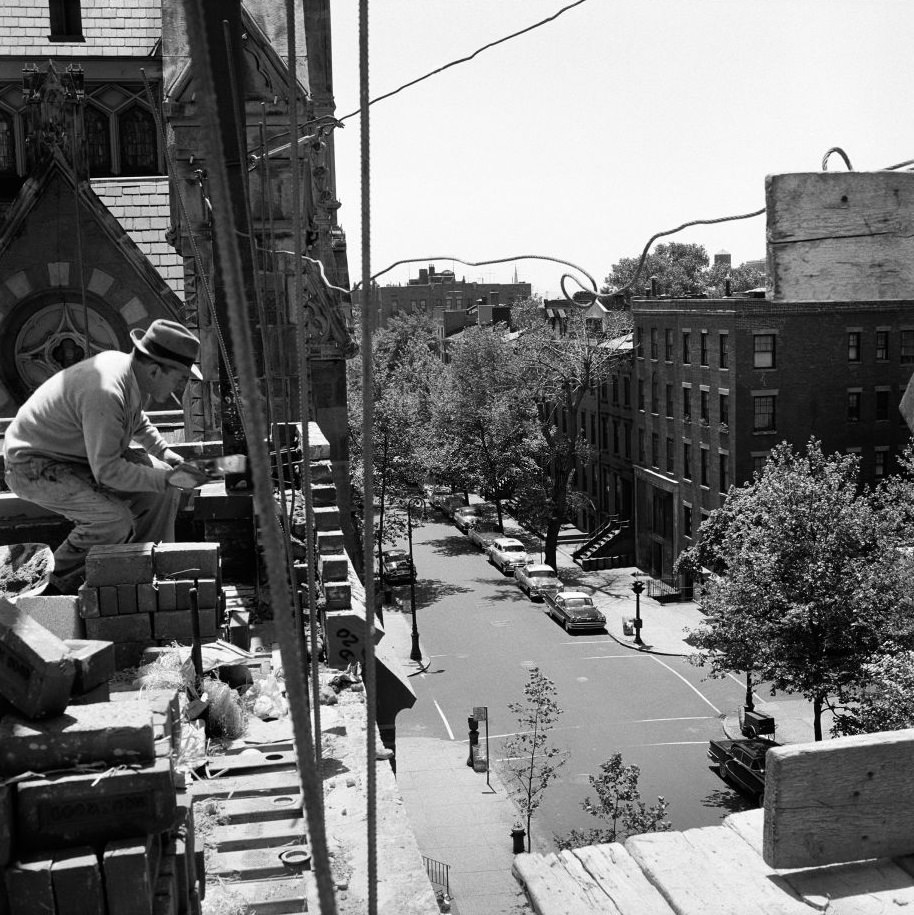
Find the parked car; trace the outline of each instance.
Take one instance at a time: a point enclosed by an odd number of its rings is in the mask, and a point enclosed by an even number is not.
[[[407,552],[399,549],[394,549],[383,552],[383,561],[384,578],[387,583],[394,584],[406,584],[410,583],[415,572],[414,566],[411,562]]]
[[[525,546],[521,541],[514,538],[501,536],[494,539],[487,549],[488,561],[497,567],[504,574],[511,574],[517,567],[526,565],[528,559]]]
[[[604,628],[606,621],[604,615],[596,608],[590,595],[581,591],[562,591],[554,594],[547,592],[543,595],[549,614],[562,624],[563,628],[567,631],[580,630],[598,630]]]
[[[485,519],[475,521],[470,525],[467,534],[469,541],[475,545],[485,552],[495,539],[502,535],[498,527],[496,522]]]
[[[495,508],[489,503],[482,502],[469,505],[462,505],[455,509],[453,516],[454,523],[461,532],[468,533],[468,529],[472,522],[494,517],[495,513]]]
[[[454,512],[465,505],[464,496],[458,493],[451,493],[442,499],[439,507],[442,513],[449,518],[453,518]]]
[[[555,570],[549,564],[530,564],[515,569],[514,576],[521,590],[525,592],[533,600],[543,600],[546,592],[556,593],[563,590],[563,585]]]
[[[716,769],[723,780],[747,794],[761,807],[764,802],[765,774],[765,758],[768,750],[779,745],[776,741],[758,739],[713,739],[709,741],[708,757],[711,761],[711,767]]]

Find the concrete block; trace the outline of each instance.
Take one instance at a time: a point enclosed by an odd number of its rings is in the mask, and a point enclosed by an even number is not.
[[[0,720],[0,774],[10,777],[29,771],[40,772],[74,767],[84,764],[99,762],[111,765],[136,764],[152,761],[153,755],[153,720],[151,710],[109,702],[67,707],[65,714],[39,720],[30,720],[17,716],[6,716]]]
[[[80,612],[80,603],[77,596],[53,596],[38,595],[29,597],[21,597],[16,601],[19,608],[59,638],[63,639],[83,637],[84,628]]]
[[[190,591],[195,585],[194,579],[179,579],[174,581],[175,591],[175,609],[181,611],[188,611],[191,605],[190,596]],[[200,606],[204,606],[201,601]]]
[[[337,496],[336,487],[331,483],[316,483],[312,481],[311,489],[312,497],[312,504],[316,507],[321,507],[336,506],[337,500]]]
[[[245,611],[234,610],[229,613],[226,637],[231,644],[242,648],[245,650],[250,650],[251,639],[250,636],[250,611]]]
[[[87,846],[83,846],[57,852],[54,856],[51,873],[56,905],[56,915],[106,915],[105,896],[99,861],[95,850]]]
[[[153,577],[153,561],[154,543],[130,543],[125,544],[97,546],[89,549],[86,561],[86,583],[91,586],[113,586],[130,584],[134,585],[151,581]]]
[[[115,643],[149,641],[152,637],[152,629],[149,615],[135,613],[108,617],[103,616],[97,619],[89,619],[85,620],[88,639],[111,641]]]
[[[85,693],[110,680],[115,671],[114,647],[112,642],[104,640],[67,639],[63,640],[76,664],[76,675],[73,688],[74,693]]]
[[[76,673],[75,664],[64,642],[9,601],[0,598],[0,695],[28,717],[36,717],[57,714],[63,711],[69,699]]]
[[[345,547],[343,534],[341,530],[335,529],[326,531],[318,530],[317,537],[317,543],[318,553],[322,555],[344,552]]]
[[[44,853],[32,856],[24,857],[8,866],[4,875],[10,915],[34,915],[34,913],[55,913],[55,906],[52,879],[53,858]]]
[[[219,607],[219,590],[217,586],[217,582],[215,578],[201,578],[196,580],[196,585],[198,592],[198,605],[201,607]]]
[[[215,579],[219,577],[219,547],[217,543],[200,542],[184,543],[157,543],[153,556],[155,573],[158,578],[211,578]]]
[[[177,609],[177,594],[175,581],[171,580],[160,580],[156,581],[157,595],[157,612],[168,611],[173,611]]]
[[[94,844],[167,830],[175,818],[175,791],[171,761],[159,759],[148,765],[133,769],[111,770],[101,777],[95,772],[42,776],[21,780],[17,786],[17,843],[26,853],[38,849],[56,849],[82,844]]]
[[[13,785],[1,784],[0,789],[0,868],[5,867],[9,861],[12,853],[14,816],[13,815],[13,799],[14,789]],[[0,906],[0,912],[4,911]]]
[[[171,736],[180,729],[181,715],[180,692],[176,689],[145,689],[133,690],[112,693],[112,701],[118,703],[135,704],[141,707],[149,709],[152,714],[154,725],[163,725],[165,736]]]
[[[340,520],[338,507],[334,506],[314,506],[313,511],[315,530],[321,532],[336,531],[340,529]]]
[[[109,915],[153,915],[153,886],[154,874],[150,873],[151,846],[155,840],[151,834],[141,838],[120,840],[106,844],[102,858]]]
[[[122,670],[139,666],[143,651],[148,644],[148,640],[142,641],[115,642],[115,662],[117,670]]]
[[[312,484],[324,484],[332,482],[332,467],[330,461],[316,461],[312,462],[310,468]]]
[[[138,605],[137,586],[133,584],[117,585],[118,614],[130,614],[138,612]]]
[[[318,566],[320,573],[321,579],[324,583],[331,582],[348,582],[349,566],[348,556],[344,553],[338,554],[320,554],[318,558]]]
[[[114,584],[109,586],[103,586],[98,588],[98,602],[100,615],[104,617],[115,616],[118,614],[118,589]]]
[[[323,587],[326,602],[327,610],[336,610],[347,609],[351,607],[351,587],[348,582],[344,583],[338,582],[324,582]]]
[[[137,611],[140,613],[154,613],[158,608],[158,593],[155,585],[150,582],[137,585]]]
[[[160,611],[152,616],[154,637],[158,639],[166,640],[189,641],[193,636],[191,610]],[[217,611],[213,608],[201,608],[198,614],[201,638],[211,638],[217,636],[218,632],[217,621]]]
[[[98,588],[90,587],[84,583],[79,589],[78,595],[80,606],[80,614],[82,618],[92,617],[96,617],[100,616],[99,595]]]
[[[69,705],[84,705],[110,701],[110,689],[109,684],[105,682],[88,691],[77,694],[75,693],[71,696]],[[112,650],[116,657],[114,646],[112,646]]]

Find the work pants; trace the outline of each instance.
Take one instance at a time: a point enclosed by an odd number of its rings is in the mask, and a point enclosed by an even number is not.
[[[63,516],[74,523],[74,527],[54,553],[55,564],[51,583],[63,593],[74,593],[85,578],[85,560],[90,547],[131,542],[174,542],[174,525],[181,491],[169,486],[165,492],[117,492],[98,485],[87,465],[42,458],[33,458],[7,466],[5,478],[8,486],[18,496]],[[132,450],[124,455],[128,460],[168,470],[169,464],[145,453]]]

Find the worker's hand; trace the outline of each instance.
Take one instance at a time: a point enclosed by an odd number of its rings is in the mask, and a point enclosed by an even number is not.
[[[184,490],[191,490],[196,488],[209,481],[210,477],[201,468],[189,463],[182,463],[167,474],[167,481],[170,486]]]
[[[177,467],[183,463],[184,463],[184,458],[171,449],[167,449],[162,456],[163,460],[173,467]]]

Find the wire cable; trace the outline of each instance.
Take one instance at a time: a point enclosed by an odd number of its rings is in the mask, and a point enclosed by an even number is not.
[[[827,163],[832,154],[838,154],[843,160],[849,172],[850,171],[854,171],[849,158],[843,149],[839,147],[832,147],[825,152],[821,164],[822,171],[827,171]]]

